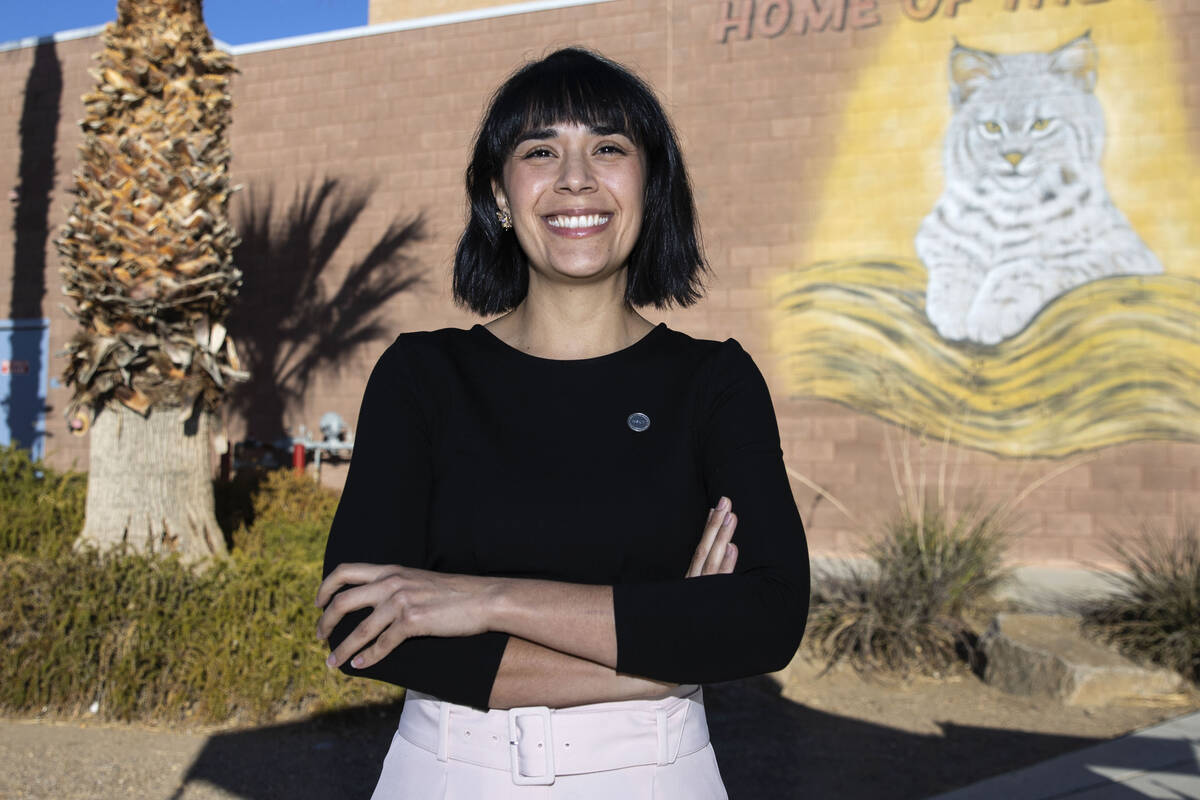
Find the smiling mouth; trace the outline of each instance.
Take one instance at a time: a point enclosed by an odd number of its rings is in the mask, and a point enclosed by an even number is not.
[[[611,218],[611,214],[586,214],[582,215],[552,215],[546,217],[547,224],[553,228],[572,230],[597,228],[607,224]]]

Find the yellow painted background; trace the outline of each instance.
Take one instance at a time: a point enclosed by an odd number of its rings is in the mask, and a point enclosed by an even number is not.
[[[926,22],[911,21],[898,13],[872,63],[863,69],[844,107],[835,156],[820,192],[822,213],[814,229],[803,262],[870,256],[914,257],[912,241],[923,217],[931,210],[943,190],[942,143],[951,112],[946,64],[955,37],[966,46],[1005,53],[1050,50],[1090,30],[1100,56],[1096,93],[1104,109],[1108,134],[1102,163],[1111,197],[1171,274],[1200,275],[1200,163],[1188,144],[1181,78],[1181,55],[1155,4],[1141,0],[1111,0],[1099,4],[1004,11],[1001,0],[976,0],[958,7],[956,18],[939,13]]]
[[[1054,457],[1142,439],[1200,440],[1200,165],[1188,141],[1177,45],[1155,4],[1130,0],[1005,11],[1000,1],[974,0],[949,18],[940,13],[924,23],[901,18],[891,25],[872,62],[862,68],[843,107],[836,149],[819,193],[821,211],[797,264],[776,282],[773,339],[792,393],[834,400],[910,429],[1002,455]],[[955,38],[966,46],[1004,53],[1051,50],[1089,30],[1100,54],[1096,92],[1104,109],[1108,135],[1102,162],[1110,197],[1165,266],[1164,276],[1110,278],[1083,285],[1054,300],[1024,331],[994,347],[942,341],[924,315],[925,270],[916,257],[912,240],[943,190],[942,145],[950,115],[947,59]]]

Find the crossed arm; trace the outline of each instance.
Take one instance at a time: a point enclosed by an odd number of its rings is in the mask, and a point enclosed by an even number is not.
[[[320,585],[315,603],[324,610],[317,627],[318,638],[326,639],[349,612],[372,610],[334,649],[326,664],[367,670],[410,637],[464,637],[495,631],[509,634],[487,705],[494,708],[534,705],[563,706],[614,700],[636,699],[664,694],[673,685],[616,672],[617,646],[612,587],[549,581],[453,575],[395,565],[350,563],[338,565]],[[686,577],[732,573],[738,552],[731,541],[737,521],[729,500],[724,498],[710,511]]]
[[[428,564],[425,536],[428,499],[433,491],[432,434],[424,425],[437,412],[418,407],[403,349],[389,347],[369,380],[359,419],[360,436],[326,551],[326,577],[317,603],[325,609],[318,632],[335,646],[331,663],[349,674],[384,680],[478,708],[523,705],[560,706],[661,695],[673,684],[722,681],[783,668],[798,646],[807,611],[808,565],[803,530],[783,467],[777,426],[765,382],[749,357],[734,341],[722,344],[696,381],[712,385],[697,412],[699,466],[707,488],[738,500],[737,572],[722,541],[711,514],[686,579],[640,580],[609,586],[454,575],[414,568]]]

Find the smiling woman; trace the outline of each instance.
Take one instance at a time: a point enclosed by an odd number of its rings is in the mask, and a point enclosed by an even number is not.
[[[642,228],[645,165],[641,152],[627,134],[573,123],[525,134],[505,163],[500,184],[493,188],[500,213],[510,219],[521,249],[529,260],[531,282],[572,283],[606,281],[623,268]]]
[[[528,289],[530,260],[520,236],[506,236],[497,218],[500,200],[519,148],[526,155],[563,127],[579,128],[618,147],[620,142],[633,148],[622,157],[610,152],[607,157],[628,162],[635,153],[642,169],[642,211],[635,242],[628,256],[623,300],[633,306],[690,305],[700,298],[700,279],[704,266],[690,185],[676,136],[653,92],[633,74],[607,60],[581,50],[567,48],[519,71],[498,90],[481,126],[467,173],[467,190],[472,212],[457,251],[454,275],[454,295],[474,311],[486,315],[509,311],[523,301]],[[582,194],[597,194],[587,186]],[[575,208],[589,205],[576,200]]]
[[[804,534],[782,463],[777,425],[763,377],[736,341],[701,341],[645,320],[636,307],[694,303],[703,265],[690,189],[675,136],[652,92],[627,70],[595,54],[571,48],[522,68],[499,89],[481,126],[466,181],[472,212],[455,256],[454,289],[458,301],[496,320],[472,328],[402,334],[379,360],[365,391],[350,473],[328,541],[318,634],[332,643],[331,667],[408,687],[406,704],[374,798],[725,798],[697,685],[782,669],[797,648],[806,618],[809,580]]]

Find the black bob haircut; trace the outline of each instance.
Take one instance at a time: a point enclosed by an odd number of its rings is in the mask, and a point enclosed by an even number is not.
[[[703,255],[692,194],[680,148],[669,120],[650,88],[627,69],[599,55],[583,49],[566,48],[518,69],[495,93],[478,132],[465,178],[470,208],[469,219],[457,247],[453,277],[454,300],[484,316],[512,310],[527,296],[529,263],[514,234],[500,227],[492,183],[502,184],[503,168],[522,134],[567,123],[618,131],[628,136],[644,152],[647,166],[643,217],[640,235],[627,261],[626,299],[632,306],[688,306],[701,297],[701,275],[708,268]]]

